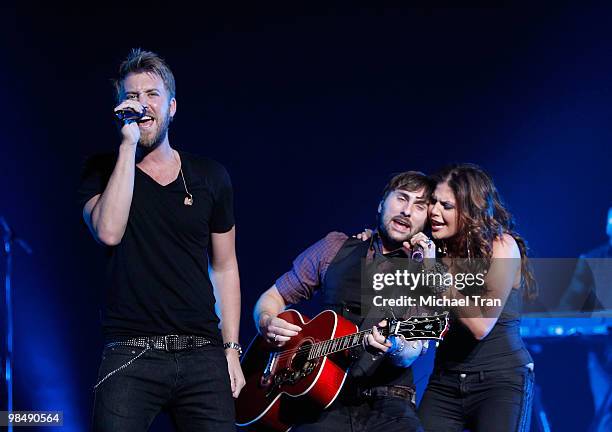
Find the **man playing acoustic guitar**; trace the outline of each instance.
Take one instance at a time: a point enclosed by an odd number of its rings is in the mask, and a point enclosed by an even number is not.
[[[255,307],[254,318],[260,334],[278,350],[303,329],[277,316],[288,306],[310,298],[319,290],[326,309],[330,309],[360,327],[369,328],[379,320],[368,324],[361,309],[361,266],[363,257],[368,262],[408,256],[407,251],[417,246],[424,248],[431,247],[422,231],[426,222],[428,205],[432,188],[426,176],[420,172],[408,171],[395,176],[385,188],[378,209],[378,226],[370,241],[362,241],[334,231],[307,249],[295,259],[292,269],[280,277],[273,286],[262,294]],[[421,340],[407,341],[402,338],[386,339],[375,326],[365,339],[366,351],[362,351],[353,364],[340,393],[328,409],[309,416],[305,413],[302,419],[293,427],[291,431],[399,431],[406,432],[423,430],[415,413],[415,395],[411,365],[424,348]]]

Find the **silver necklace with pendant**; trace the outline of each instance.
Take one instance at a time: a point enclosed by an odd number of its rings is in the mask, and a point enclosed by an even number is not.
[[[184,205],[187,206],[192,206],[193,204],[193,195],[188,191],[184,175],[182,169],[182,164],[179,158],[178,163],[179,161],[179,166],[181,177],[183,181],[185,191],[186,195],[184,199]]]

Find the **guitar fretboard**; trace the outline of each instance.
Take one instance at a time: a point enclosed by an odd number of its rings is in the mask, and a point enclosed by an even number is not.
[[[411,318],[407,320],[399,322],[394,329],[394,334],[399,334],[408,339],[431,339],[440,340],[448,329],[448,312],[432,317],[431,316]],[[372,333],[372,329],[368,329],[356,333],[328,340],[313,343],[308,350],[308,361],[362,345],[366,337]],[[386,335],[389,331],[387,327],[379,329],[382,335]]]
[[[367,335],[372,333],[372,328],[364,331],[359,332],[349,335],[312,344],[308,354],[308,360],[310,360],[329,355],[362,345]]]

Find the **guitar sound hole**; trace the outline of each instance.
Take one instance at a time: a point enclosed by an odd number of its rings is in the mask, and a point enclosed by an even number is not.
[[[308,358],[309,348],[312,343],[308,341],[302,344],[299,348],[296,354],[293,358],[291,362],[291,368],[295,371],[299,371],[305,368],[309,362]]]

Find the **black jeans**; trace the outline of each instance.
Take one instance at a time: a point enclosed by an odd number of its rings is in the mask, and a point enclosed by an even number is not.
[[[111,376],[99,385],[95,392],[93,427],[94,432],[143,432],[147,430],[158,413],[163,409],[168,410],[178,431],[209,431],[222,432],[235,430],[234,402],[232,398],[227,363],[222,347],[205,346],[200,348],[172,353],[160,350],[150,349],[130,364]],[[98,375],[98,381],[102,380],[107,374],[122,366],[142,352],[143,348],[118,346],[104,349]]]
[[[385,397],[365,401],[358,404],[346,405],[337,400],[315,420],[309,423],[302,423],[293,427],[290,432],[374,432],[378,431],[391,432],[424,432],[416,415],[414,406],[410,401],[394,397]]]
[[[452,372],[436,371],[432,374],[418,411],[425,430],[433,432],[454,432],[468,429],[473,432],[523,432],[529,430],[534,378],[533,370],[525,366],[509,369],[463,374]]]

